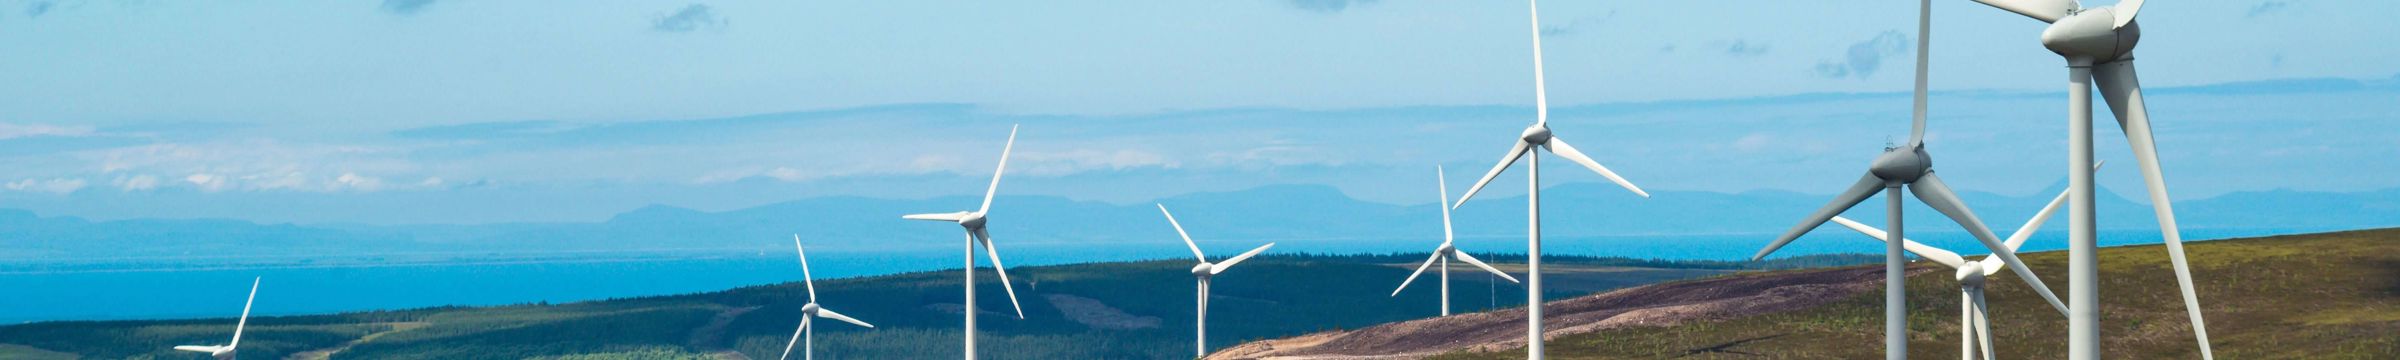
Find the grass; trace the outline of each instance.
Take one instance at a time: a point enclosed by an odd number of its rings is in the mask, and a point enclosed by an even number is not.
[[[2217,359],[2400,359],[2400,228],[2188,243],[2187,250]],[[1618,329],[1560,338],[1548,343],[1548,356],[1555,359],[1717,358],[1852,359],[1882,357],[1881,291],[1874,291],[1834,304],[1805,310],[1677,326]],[[2118,358],[2198,358],[2198,349],[2162,245],[2106,248],[2100,252],[2103,354]],[[2065,318],[2010,273],[1991,278],[1987,299],[1991,302],[1996,352],[2003,358],[2065,358]],[[1959,356],[1957,287],[1946,268],[1909,277],[1909,358],[1946,358]],[[2023,257],[2061,297],[2066,296],[2065,253],[2048,251]],[[1522,359],[1521,348],[1512,351],[1444,354],[1437,359]]]

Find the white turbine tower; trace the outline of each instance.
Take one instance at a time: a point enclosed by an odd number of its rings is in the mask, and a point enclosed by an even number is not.
[[[1207,353],[1206,336],[1206,319],[1211,278],[1238,263],[1254,256],[1272,247],[1275,243],[1270,243],[1227,259],[1220,263],[1211,263],[1206,260],[1206,256],[1165,207],[1160,203],[1158,207],[1188,246],[1199,263],[1191,271],[1197,281],[1196,357],[1205,357]]]
[[[2003,271],[2007,264],[1996,256],[1988,256],[1976,261],[1967,261],[1956,253],[1906,239],[1900,239],[1905,250],[1924,259],[1956,269],[1955,276],[1961,287],[1961,304],[1962,360],[1990,360],[1994,358],[1987,304],[1985,300],[1986,279]],[[2072,188],[2056,197],[2008,238],[2004,242],[2010,252],[2015,252],[2067,201]],[[1877,240],[1889,242],[1889,234],[1879,229],[1845,218],[1836,216],[1833,221]]]
[[[221,360],[231,360],[236,358],[236,348],[240,342],[243,329],[246,325],[247,317],[254,301],[260,278],[254,278],[253,287],[250,292],[241,316],[237,321],[237,326],[229,343],[224,345],[210,346],[189,345],[175,346],[173,350],[208,353],[211,357]]]
[[[802,308],[803,320],[795,331],[792,341],[788,343],[783,355],[779,359],[787,360],[796,344],[807,343],[803,351],[804,359],[813,359],[813,331],[812,324],[814,318],[823,317],[841,321],[869,328],[875,328],[871,324],[852,318],[822,307],[816,303],[816,293],[813,286],[813,278],[810,273],[804,250],[800,243],[799,237],[794,235],[795,247],[803,272],[804,285],[807,290],[808,302]]]
[[[1437,181],[1440,185],[1441,197],[1440,207],[1443,215],[1444,235],[1444,242],[1434,250],[1431,256],[1412,273],[1390,296],[1395,296],[1438,261],[1440,265],[1440,316],[1447,316],[1451,314],[1450,307],[1449,260],[1453,258],[1481,268],[1513,283],[1518,283],[1517,279],[1479,260],[1464,252],[1458,251],[1453,244],[1454,239],[1451,221],[1449,200],[1447,194],[1446,181],[1441,170],[1437,165]]]
[[[1454,208],[1471,198],[1495,177],[1507,169],[1520,158],[1528,159],[1528,223],[1527,298],[1527,349],[1529,359],[1540,360],[1543,353],[1541,310],[1543,306],[1540,266],[1541,245],[1540,226],[1540,178],[1538,154],[1527,155],[1536,146],[1549,150],[1554,154],[1582,165],[1623,187],[1646,198],[1648,194],[1603,166],[1553,134],[1547,125],[1546,92],[1543,77],[1538,6],[1534,0],[1529,0],[1532,34],[1537,116],[1536,123],[1525,129],[1506,156],[1462,196]]]
[[[975,337],[977,312],[975,297],[974,275],[975,269],[975,249],[979,243],[992,262],[995,271],[1019,318],[1024,319],[1022,310],[986,228],[987,214],[1005,168],[1009,153],[1013,148],[1013,142],[1017,129],[1013,125],[1008,141],[1004,147],[1002,157],[979,210],[948,213],[904,215],[904,219],[954,222],[964,227],[966,239],[964,277],[965,299],[962,305],[965,318],[964,342],[964,359],[976,359]]]
[[[1867,174],[1829,203],[1808,217],[1756,254],[1752,259],[1760,259],[1872,196],[1880,189],[1887,192],[1887,214],[1893,237],[1902,237],[1902,191],[1904,186],[1926,204],[1965,228],[2063,314],[2068,310],[2055,296],[1984,224],[1969,208],[1935,173],[1923,143],[1927,114],[1928,54],[1930,23],[1930,0],[1921,0],[1912,126],[1908,143],[1888,148],[1873,161]],[[1901,243],[1891,242],[1886,246],[1885,343],[1887,359],[1905,359],[1907,351],[1905,281],[1906,261]]]
[[[2081,360],[2100,359],[2100,314],[2094,175],[2089,169],[2094,162],[2091,94],[2095,80],[2129,142],[2150,197],[2202,358],[2213,359],[2204,321],[2156,152],[2156,144],[2131,54],[2142,34],[2135,19],[2144,2],[2140,0],[2124,0],[2113,6],[2083,8],[2074,0],[1975,0],[1988,5],[2050,23],[2040,39],[2045,47],[2065,58],[2069,73],[2068,127],[2070,188],[2074,189],[2069,208],[2069,292],[2073,310],[2069,315],[2069,358]]]

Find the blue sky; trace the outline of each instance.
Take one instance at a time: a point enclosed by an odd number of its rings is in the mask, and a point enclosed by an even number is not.
[[[464,222],[596,220],[649,202],[720,210],[812,196],[931,197],[979,192],[1009,123],[1028,123],[1008,191],[1120,202],[1282,183],[1332,184],[1357,197],[1393,203],[1427,203],[1428,167],[1448,165],[1456,183],[1481,172],[1531,116],[1531,63],[1523,1],[1294,1],[796,2],[758,1],[541,3],[438,1],[236,3],[124,1],[0,1],[0,114],[0,205],[91,217],[216,217],[305,222]],[[1550,90],[1560,133],[1651,190],[1829,192],[1851,180],[1887,136],[1905,133],[1913,1],[1732,1],[1719,3],[1552,1],[1543,8]],[[2271,189],[2354,191],[2400,186],[2384,163],[2400,148],[2395,91],[2400,47],[2387,45],[2400,4],[2387,1],[2180,1],[2144,7],[2140,70],[2154,93],[2152,103],[2177,198]],[[2026,195],[2055,180],[2063,163],[2063,62],[2035,42],[2042,23],[1962,0],[1936,1],[1933,58],[1935,154],[1948,179],[1967,189]],[[2123,156],[2121,137],[2102,130],[2102,156]],[[2105,186],[2134,186],[2130,172],[2103,176]],[[2334,79],[2352,82],[2253,83],[2287,79]],[[1559,182],[1597,181],[1597,176],[1557,175]]]

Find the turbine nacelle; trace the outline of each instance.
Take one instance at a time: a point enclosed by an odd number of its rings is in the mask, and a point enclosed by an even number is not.
[[[1910,144],[1888,149],[1875,159],[1870,168],[1871,173],[1890,184],[1913,183],[1931,171],[1932,164],[1929,156],[1924,150],[1922,144]]]
[[[982,229],[986,222],[986,214],[981,212],[969,212],[963,214],[958,221],[960,225],[971,230],[974,229]]]
[[[1456,248],[1452,244],[1445,242],[1434,251],[1435,254],[1446,256],[1456,253]]]
[[[1535,145],[1546,145],[1553,137],[1551,130],[1544,124],[1535,124],[1525,129],[1521,134],[1521,140],[1527,143]]]
[[[1981,261],[1971,261],[1962,266],[1958,267],[1956,274],[1956,278],[1962,285],[1962,287],[1974,289],[1981,289],[1985,284],[1987,277],[1985,268]]]
[[[2040,40],[2047,49],[2070,59],[2086,59],[2096,64],[2129,58],[2141,35],[2138,22],[2129,22],[2117,27],[2118,10],[2113,7],[2099,7],[2073,13],[2055,22],[2044,31]]]
[[[812,316],[818,315],[822,308],[817,304],[813,302],[806,304],[802,307],[801,311],[805,314]]]
[[[1207,262],[1201,262],[1193,267],[1191,271],[1194,276],[1198,278],[1207,278],[1211,276],[1214,269],[1215,265]]]

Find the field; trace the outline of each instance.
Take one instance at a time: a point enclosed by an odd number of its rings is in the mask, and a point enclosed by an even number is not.
[[[632,359],[775,358],[796,325],[805,294],[799,283],[787,283],[707,293],[572,303],[469,308],[455,307],[252,319],[240,349],[243,358],[336,359]],[[989,270],[978,275],[982,355],[995,359],[1111,358],[1190,359],[1194,288],[1185,260],[1011,268],[1026,316],[1017,320]],[[1430,274],[1397,298],[1388,295],[1422,255],[1358,256],[1275,255],[1256,258],[1216,278],[1209,330],[1213,348],[1254,340],[1433,316],[1438,304]],[[959,353],[960,275],[955,270],[819,281],[822,305],[878,325],[874,331],[828,322],[816,336],[817,354],[830,358],[939,358]],[[0,327],[0,359],[197,359],[201,354],[172,352],[171,345],[220,344],[230,336],[233,318],[187,320],[83,322],[48,322]],[[1823,256],[1762,263],[1666,262],[1595,258],[1546,257],[1552,299],[1664,281],[1716,276],[1737,271],[1850,264],[1874,260],[1863,256]],[[1491,285],[1485,276],[1454,266],[1453,310],[1463,312],[1522,305],[1523,288],[1509,284]],[[1503,268],[1516,268],[1506,255],[1491,255]]]

